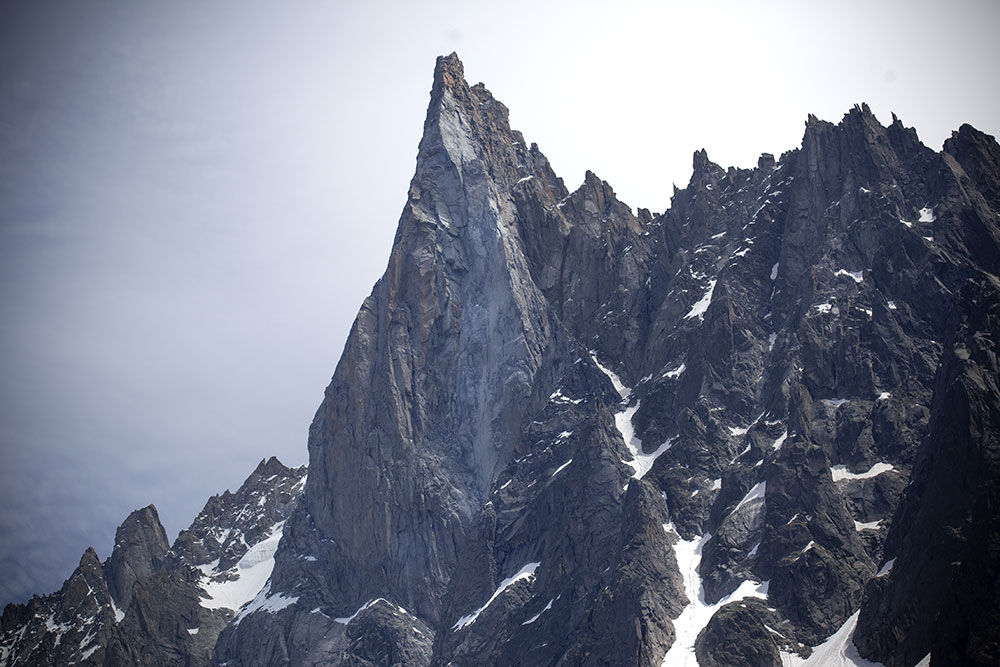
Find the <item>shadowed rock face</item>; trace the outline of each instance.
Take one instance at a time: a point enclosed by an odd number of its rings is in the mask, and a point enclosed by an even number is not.
[[[105,569],[105,574],[111,594],[121,606],[126,608],[131,601],[133,588],[137,581],[147,579],[162,565],[164,557],[169,548],[169,542],[154,506],[150,505],[131,514],[116,532],[115,547]]]
[[[937,375],[928,437],[915,462],[912,479],[885,543],[885,555],[895,561],[890,574],[873,580],[866,590],[855,641],[861,650],[890,666],[912,665],[930,652],[936,665],[993,665],[1000,654],[1000,521],[996,508],[1000,499],[1000,437],[995,429],[1000,422],[1000,392],[995,340],[1000,328],[1000,285],[993,276],[969,282],[957,296],[951,323],[953,333],[948,339]]]
[[[632,210],[593,172],[570,194],[538,149],[509,127],[507,109],[480,84],[469,87],[455,54],[438,60],[414,176],[385,273],[362,306],[309,435],[310,472],[301,501],[302,472],[259,468],[238,493],[214,497],[151,574],[115,575],[112,595],[131,587],[129,612],[108,640],[106,665],[178,660],[225,665],[528,665],[627,664],[778,665],[832,637],[855,642],[862,655],[893,665],[912,665],[929,652],[943,664],[995,664],[998,654],[996,516],[997,371],[995,353],[1000,237],[997,214],[1000,149],[993,138],[964,125],[937,154],[897,120],[884,128],[863,104],[834,125],[809,116],[801,147],[747,169],[723,169],[698,150],[689,187],[676,191],[664,215]],[[206,608],[206,598],[281,537],[270,578],[241,612]],[[40,614],[17,608],[4,615],[4,638]]]

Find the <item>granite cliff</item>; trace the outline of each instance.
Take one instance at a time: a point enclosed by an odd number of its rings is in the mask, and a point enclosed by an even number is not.
[[[993,138],[965,124],[936,153],[896,118],[886,128],[861,104],[835,124],[808,117],[801,147],[747,169],[720,167],[698,150],[691,180],[662,215],[630,208],[593,172],[571,193],[537,148],[509,126],[507,109],[481,84],[469,86],[455,54],[438,59],[417,164],[385,273],[362,306],[309,432],[309,475],[265,461],[238,494],[214,498],[171,549],[151,507],[133,514],[120,529],[119,547],[103,566],[90,551],[61,592],[3,613],[2,664],[433,665],[699,665],[871,664],[993,665],[1000,661],[999,525],[1000,392],[995,348],[1000,318],[1000,148]],[[233,575],[265,550],[274,563],[262,580],[231,597]],[[280,499],[267,514],[239,512],[273,490]],[[97,631],[79,624],[83,586]]]

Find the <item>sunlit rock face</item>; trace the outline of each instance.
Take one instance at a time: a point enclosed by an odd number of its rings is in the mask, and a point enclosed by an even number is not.
[[[157,638],[183,634],[174,655],[221,665],[653,665],[916,664],[930,654],[935,664],[997,664],[997,505],[1000,415],[995,347],[1000,289],[1000,149],[993,138],[965,125],[936,153],[898,120],[884,128],[863,104],[835,124],[808,117],[801,147],[747,169],[723,168],[696,151],[691,180],[661,215],[629,207],[593,172],[570,193],[537,148],[509,127],[507,109],[480,84],[469,86],[455,54],[438,59],[417,164],[385,274],[364,302],[309,433],[310,472],[258,469],[246,488],[274,490],[273,512],[240,514],[264,496],[216,497],[171,549],[130,549],[149,570],[133,569],[132,601],[118,629],[151,616],[150,595],[173,601],[156,619]],[[120,629],[98,639],[107,664],[140,664],[154,645]],[[4,616],[4,642],[40,613],[19,608]],[[107,595],[123,597],[132,576],[114,574]]]

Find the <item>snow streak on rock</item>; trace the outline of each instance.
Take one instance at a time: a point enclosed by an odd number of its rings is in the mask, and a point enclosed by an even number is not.
[[[453,627],[454,630],[462,629],[474,623],[482,612],[486,610],[493,602],[497,598],[509,587],[519,581],[533,579],[535,571],[541,562],[532,562],[525,565],[515,574],[503,580],[485,604],[470,614],[464,616],[457,621]]]
[[[683,578],[685,593],[690,603],[685,607],[680,616],[672,621],[677,637],[662,660],[661,667],[697,667],[698,663],[695,653],[695,640],[717,610],[725,604],[752,597],[766,600],[769,582],[760,582],[744,581],[732,593],[712,605],[707,603],[701,577],[698,570],[701,563],[703,550],[707,542],[712,539],[711,533],[691,540],[682,539],[673,524],[664,524],[664,530],[677,538],[674,548],[680,572]]]

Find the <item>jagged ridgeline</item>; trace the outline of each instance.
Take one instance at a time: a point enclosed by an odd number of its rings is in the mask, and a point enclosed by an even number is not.
[[[935,153],[897,119],[884,128],[863,104],[835,125],[809,117],[801,147],[747,169],[722,169],[699,150],[689,187],[675,192],[667,213],[633,212],[593,173],[571,194],[536,146],[509,127],[507,109],[480,84],[470,87],[456,55],[438,59],[417,165],[385,273],[362,306],[309,434],[309,474],[264,461],[238,493],[215,497],[170,550],[153,508],[138,511],[122,525],[114,554],[102,565],[90,550],[61,592],[4,610],[2,664],[207,665],[750,665],[1000,665],[1000,394],[996,352],[1000,322],[1000,149],[994,139],[965,124]]]

